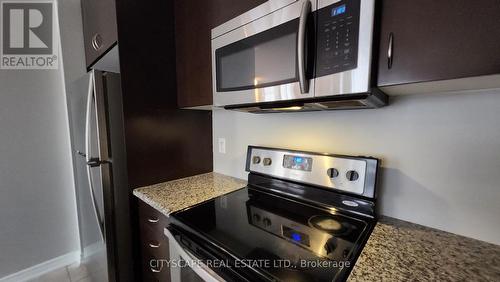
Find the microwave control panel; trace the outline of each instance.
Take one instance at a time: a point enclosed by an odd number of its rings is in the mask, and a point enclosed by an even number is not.
[[[360,8],[360,0],[344,0],[323,8],[316,12],[317,29],[317,44],[316,77],[318,77],[355,69],[357,67],[358,51],[359,24]]]

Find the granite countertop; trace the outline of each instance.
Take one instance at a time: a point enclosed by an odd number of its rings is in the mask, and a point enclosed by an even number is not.
[[[383,217],[377,224],[347,280],[352,282],[357,281],[500,281],[500,246],[434,229],[411,223],[387,217]]]
[[[500,246],[495,245],[388,217],[384,217],[379,220],[348,278],[349,282],[368,281],[500,281]],[[216,173],[208,173],[140,188],[134,190],[133,194],[167,216],[171,213],[236,190],[246,186],[246,182],[235,178]]]
[[[211,172],[181,179],[166,182],[144,187],[138,188],[132,192],[135,196],[147,203],[167,216],[174,212],[230,192],[237,190],[246,186],[247,182],[239,179],[217,173]]]

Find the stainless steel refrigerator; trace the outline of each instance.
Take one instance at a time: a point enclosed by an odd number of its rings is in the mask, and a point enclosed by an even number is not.
[[[122,101],[120,75],[115,73],[93,70],[69,87],[68,100],[69,107],[72,144],[78,211],[79,231],[82,255],[82,261],[92,281],[133,281],[133,265],[132,260],[133,254],[131,241],[132,221],[129,212],[131,192],[128,187]]]

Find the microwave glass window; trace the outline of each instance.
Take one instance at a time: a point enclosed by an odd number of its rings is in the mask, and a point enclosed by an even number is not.
[[[294,20],[264,32],[255,35],[216,50],[216,61],[217,91],[232,91],[259,88],[298,81],[296,53],[296,46],[298,25],[298,21]]]

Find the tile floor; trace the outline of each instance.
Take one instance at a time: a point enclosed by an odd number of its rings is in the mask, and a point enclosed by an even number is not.
[[[76,263],[63,268],[52,271],[41,276],[30,280],[27,282],[93,282],[89,275],[86,268],[83,264]]]

